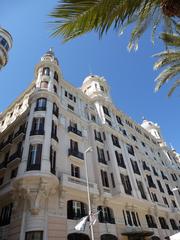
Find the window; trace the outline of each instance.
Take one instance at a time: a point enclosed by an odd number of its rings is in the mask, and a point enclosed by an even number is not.
[[[124,162],[124,159],[122,153],[117,153],[119,152],[115,151],[116,158],[118,166],[125,168],[126,168],[126,166]]]
[[[128,225],[132,226],[133,225],[131,217],[130,211],[126,211],[127,221],[128,219]]]
[[[163,217],[159,217],[159,221],[162,229],[169,229],[169,227],[166,222],[166,221]]]
[[[137,162],[131,159],[130,158],[131,162],[131,163],[134,173],[140,175],[139,167],[138,166]]]
[[[56,85],[53,85],[54,93],[58,94],[57,93],[57,89]]]
[[[164,204],[168,206],[169,207],[168,201],[167,201],[166,197],[161,198],[163,199]]]
[[[123,124],[121,118],[118,116],[116,116],[116,118],[117,122],[123,126]]]
[[[110,161],[110,158],[109,151],[106,151],[107,155],[108,161]]]
[[[104,114],[105,114],[110,117],[109,111],[107,107],[103,106],[103,110]]]
[[[109,187],[109,185],[108,176],[106,171],[101,170],[101,175],[102,185],[105,187]]]
[[[112,126],[112,124],[110,120],[106,119],[105,118],[106,123],[110,126]]]
[[[80,178],[80,168],[79,167],[74,165],[75,164],[71,164],[71,176],[78,178]]]
[[[176,208],[177,208],[176,202],[173,200],[171,200],[172,204],[173,207]]]
[[[94,129],[95,140],[102,142],[103,142],[101,135],[101,133],[95,130]]]
[[[37,99],[35,111],[45,111],[46,109],[47,99],[45,98],[40,98],[38,99]]]
[[[145,147],[146,147],[145,143],[143,142],[141,142],[142,146]]]
[[[111,208],[103,206],[98,206],[97,210],[100,211],[98,215],[99,221],[101,223],[108,223],[115,224],[115,221],[113,211]]]
[[[154,166],[152,166],[153,172],[155,176],[158,176],[158,174]]]
[[[155,185],[151,176],[152,175],[146,175],[146,176],[148,183],[149,187],[154,188],[156,188],[156,185]]]
[[[26,232],[25,239],[26,240],[43,240],[43,231],[29,231],[31,232]]]
[[[59,108],[58,108],[56,103],[53,103],[53,113],[58,119],[59,113]]]
[[[127,144],[127,149],[128,153],[134,156],[134,150],[132,145]]]
[[[163,194],[164,192],[164,190],[162,186],[160,181],[158,179],[157,181],[159,189]]]
[[[163,171],[161,171],[162,178],[168,180],[168,177],[164,175]]]
[[[70,146],[71,150],[79,152],[78,151],[78,142],[74,141],[71,139],[70,142]]]
[[[131,195],[132,195],[132,189],[131,184],[129,178],[129,176],[127,175],[120,174],[121,179],[124,189],[125,193]]]
[[[157,197],[155,193],[151,193],[152,198],[154,202],[158,202],[158,201]]]
[[[16,177],[17,175],[18,167],[17,167],[11,171],[11,176],[10,177],[11,179]]]
[[[111,173],[111,180],[113,188],[115,188],[115,183],[113,173]]]
[[[47,67],[43,68],[42,76],[43,75],[49,76],[50,74],[50,68],[48,67]]]
[[[48,86],[48,82],[46,81],[41,81],[40,86],[40,88],[46,88],[47,90]]]
[[[170,219],[171,226],[173,230],[178,230],[178,227],[174,219]]]
[[[101,84],[100,87],[101,91],[104,91],[104,88]]]
[[[74,111],[74,107],[68,104],[68,108],[72,111]]]
[[[82,202],[74,200],[69,200],[67,203],[67,215],[68,219],[80,219],[85,216],[89,214],[88,213],[87,205]]]
[[[173,195],[173,193],[170,188],[168,184],[165,184],[166,186],[167,191],[169,195]]]
[[[2,185],[4,180],[4,176],[1,176],[0,179],[0,185]]]
[[[132,139],[135,141],[137,141],[136,137],[133,135],[131,135]]]
[[[98,161],[104,164],[107,164],[105,157],[104,150],[98,147],[97,147]]]
[[[1,35],[0,37],[0,43],[6,50],[7,52],[9,48],[9,45],[5,38],[4,39]]]
[[[153,216],[151,215],[145,215],[148,227],[151,228],[157,228],[157,225],[155,221]]]
[[[133,128],[133,125],[130,121],[126,120],[126,123],[129,127]]]
[[[171,174],[171,175],[173,181],[177,181],[178,179],[176,175],[177,174]]]
[[[58,75],[56,71],[54,73],[54,78],[58,83]]]
[[[57,131],[57,126],[54,121],[55,120],[52,120],[52,124],[51,137],[58,142]]]
[[[94,122],[96,122],[96,119],[95,115],[91,114],[91,120]]]
[[[56,152],[52,147],[51,145],[50,150],[50,165],[51,173],[56,174]]]
[[[115,145],[115,146],[120,148],[120,146],[119,141],[117,137],[113,135],[111,135],[112,139],[113,145]]]
[[[0,222],[0,226],[4,226],[10,224],[11,218],[12,209],[13,205],[11,202],[10,204],[9,204],[5,206],[1,209]]]
[[[138,188],[141,194],[141,196],[143,199],[147,199],[146,196],[143,185],[141,181],[136,180]]]
[[[39,144],[35,145],[30,145],[29,149],[28,162],[27,167],[27,171],[32,170],[40,170],[41,166],[41,158],[42,148],[42,144]]]
[[[76,98],[73,94],[69,93],[65,90],[65,96],[71,100],[72,101],[76,102]]]
[[[30,135],[44,135],[44,124],[45,118],[33,118],[32,126]]]

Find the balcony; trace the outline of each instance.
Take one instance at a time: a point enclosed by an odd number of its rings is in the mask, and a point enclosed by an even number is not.
[[[84,154],[80,152],[77,150],[72,149],[68,149],[68,156],[73,156],[79,159],[84,160]]]
[[[42,106],[40,107],[35,107],[35,111],[46,111],[46,106]]]
[[[25,134],[26,131],[25,126],[20,126],[19,130],[14,134],[13,140],[19,136],[19,135],[24,134]]]
[[[86,195],[87,187],[87,183],[85,179],[79,178],[74,177],[63,173],[60,178],[60,182],[62,185],[64,187],[76,189],[77,192],[77,190],[80,191],[85,192]],[[90,181],[89,186],[89,188],[91,193],[97,194],[99,193],[97,188],[97,184],[95,183],[91,183]]]
[[[8,138],[4,143],[3,141],[0,145],[0,151],[6,147],[7,146],[11,144],[12,142],[12,138],[13,140],[12,135],[9,137]]]
[[[37,135],[44,135],[45,131],[44,133],[44,129],[39,129],[37,130],[31,130],[30,135],[30,136]]]
[[[10,156],[7,163],[8,165],[13,162],[20,161],[22,154],[22,152],[20,151],[16,151],[15,153]]]
[[[71,132],[77,135],[82,137],[82,132],[77,129],[77,128],[70,126],[68,128],[68,132]]]

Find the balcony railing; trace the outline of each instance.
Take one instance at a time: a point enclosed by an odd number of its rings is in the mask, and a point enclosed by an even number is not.
[[[77,129],[77,128],[70,126],[68,128],[68,132],[72,132],[80,136],[82,136],[82,132]]]
[[[31,130],[30,134],[31,136],[34,135],[44,135],[44,129],[39,129],[37,130]]]
[[[25,127],[24,126],[20,126],[19,130],[15,133],[13,139],[14,139],[22,133],[24,134],[26,131]]]
[[[22,154],[22,152],[21,151],[17,151],[9,157],[8,163],[12,162],[13,161],[18,158],[21,158]]]
[[[9,137],[8,138],[6,141],[1,143],[0,146],[0,150],[2,150],[6,145],[7,147],[7,145],[12,143],[12,135]]]
[[[68,156],[72,155],[73,156],[78,158],[82,160],[84,160],[84,154],[76,150],[72,149],[68,149]]]

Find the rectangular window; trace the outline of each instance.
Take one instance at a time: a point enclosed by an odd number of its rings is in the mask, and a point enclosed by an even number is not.
[[[101,174],[102,184],[104,187],[109,187],[109,185],[108,176],[106,171],[101,170]]]
[[[105,157],[104,150],[98,147],[97,147],[98,161],[102,163],[107,164]]]
[[[116,118],[117,122],[123,126],[123,124],[121,118],[118,116],[116,116]]]
[[[120,174],[121,179],[123,187],[124,187],[124,190],[126,194],[132,195],[132,189],[131,184],[129,178],[129,176],[127,175]]]
[[[43,240],[43,231],[29,231],[31,232],[26,232],[25,239],[26,240]]]
[[[127,149],[128,153],[134,156],[134,150],[132,145],[127,144]]]
[[[124,159],[122,153],[117,153],[119,152],[115,151],[116,158],[118,166],[125,168],[126,168],[126,166],[124,162]]]
[[[95,141],[96,140],[102,142],[103,142],[101,135],[102,134],[98,131],[94,130]]]
[[[68,108],[72,111],[74,111],[74,107],[68,104]]]
[[[51,173],[56,174],[56,152],[52,147],[51,145],[50,150],[50,163]]]
[[[30,135],[44,135],[44,126],[45,118],[41,117],[42,118],[33,118],[32,126]]]
[[[108,115],[110,117],[109,111],[107,107],[103,106],[103,108],[104,114]]]
[[[111,135],[113,144],[114,145],[120,148],[120,146],[119,141],[117,137],[113,135]]]
[[[10,224],[11,218],[11,216],[13,204],[11,203],[7,205],[2,208],[0,218],[0,226],[4,226]]]
[[[113,173],[111,173],[111,179],[113,188],[115,188],[115,183]]]
[[[143,199],[147,199],[146,196],[143,185],[141,181],[136,180],[138,188],[141,194],[141,196]]]
[[[41,168],[41,158],[42,148],[42,144],[38,144],[34,145],[30,145],[29,149],[28,162],[27,167],[27,171],[32,170],[40,170]]]
[[[140,175],[139,167],[138,166],[137,162],[131,159],[130,158],[131,162],[131,163],[134,173]]]
[[[58,142],[57,131],[57,126],[54,121],[53,119],[52,122],[52,126],[51,133],[51,137]]]
[[[71,164],[71,176],[78,178],[80,178],[80,168],[79,167],[74,165],[75,164]]]
[[[17,167],[11,171],[11,176],[10,177],[11,179],[16,177],[17,175],[18,167]]]
[[[158,180],[157,179],[158,186],[160,191],[164,193],[164,189],[163,189],[160,181]]]
[[[38,99],[37,99],[35,111],[45,111],[46,109],[47,99],[45,98],[40,98]]]
[[[163,197],[163,200],[164,204],[168,206],[169,207],[168,201],[167,201],[166,197]]]

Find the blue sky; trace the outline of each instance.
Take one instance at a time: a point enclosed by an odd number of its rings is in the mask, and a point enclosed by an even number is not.
[[[120,38],[116,32],[111,31],[99,41],[97,34],[91,33],[63,45],[60,38],[50,38],[52,28],[48,22],[52,19],[47,15],[53,8],[57,4],[57,0],[16,0],[12,1],[8,0],[1,0],[1,4],[0,25],[10,32],[14,40],[12,50],[10,51],[8,64],[0,73],[0,80],[1,84],[0,93],[0,111],[3,111],[19,94],[24,91],[34,78],[34,70],[35,64],[39,62],[41,56],[52,46],[59,61],[65,80],[67,80],[75,86],[80,87],[84,78],[91,73],[103,76],[106,78],[111,87],[111,96],[116,106],[137,122],[141,123],[143,117],[157,123],[161,126],[162,133],[167,143],[172,144],[180,153],[179,128],[180,119],[179,106],[180,99],[179,96],[179,88],[171,98],[167,98],[167,92],[169,88],[169,84],[157,93],[154,93],[154,80],[158,73],[153,71],[153,64],[155,60],[152,56],[153,54],[163,50],[163,45],[157,41],[154,47],[150,41],[150,33],[146,33],[140,42],[138,51],[129,53],[127,48],[130,32],[126,31]]]

